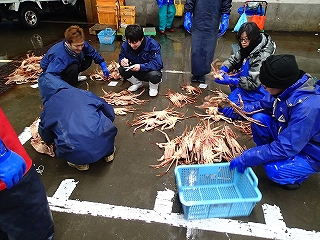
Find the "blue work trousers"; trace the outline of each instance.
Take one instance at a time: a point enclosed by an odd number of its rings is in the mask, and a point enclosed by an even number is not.
[[[53,240],[54,234],[54,225],[52,215],[48,203],[45,189],[39,176],[34,167],[32,166],[30,170],[26,174],[21,181],[10,189],[5,189],[0,192],[0,239],[3,240],[9,239],[10,240]]]
[[[171,30],[172,26],[176,11],[175,5],[173,4],[166,4],[161,7],[159,7],[158,16],[159,14],[159,29],[160,31],[164,31],[166,28]]]
[[[274,161],[264,164],[264,168],[267,175],[269,179],[281,185],[301,183],[308,178],[310,174],[318,173],[311,167],[319,165],[316,161],[312,159],[307,155],[303,153],[300,153],[295,156],[282,160]],[[253,123],[251,125],[254,143],[255,142],[258,146],[270,143],[277,138],[277,132],[276,121],[268,115],[262,113],[258,113],[251,116],[255,119],[261,122],[268,127],[263,127]]]

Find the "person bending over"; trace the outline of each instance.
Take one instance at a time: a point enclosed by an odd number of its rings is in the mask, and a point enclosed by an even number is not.
[[[40,136],[48,145],[54,143],[55,153],[59,158],[66,160],[69,166],[82,170],[88,170],[90,164],[104,158],[107,163],[113,160],[115,151],[114,143],[117,129],[113,123],[115,116],[113,107],[101,98],[91,92],[73,87],[58,77],[49,73],[44,73],[40,75],[38,83],[43,106],[43,111],[41,112],[38,130]]]
[[[60,77],[69,84],[73,86],[77,85],[78,81],[83,81],[87,79],[86,76],[79,76],[80,73],[84,71],[90,67],[93,61],[97,64],[99,64],[102,70],[105,77],[109,77],[110,73],[108,69],[105,61],[103,57],[99,54],[97,50],[86,41],[83,29],[78,26],[74,25],[67,28],[64,34],[65,38],[63,41],[57,43],[48,50],[44,57],[40,60],[40,65],[43,70],[43,72],[52,74]]]

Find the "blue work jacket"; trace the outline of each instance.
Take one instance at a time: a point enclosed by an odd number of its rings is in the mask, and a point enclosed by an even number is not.
[[[93,93],[73,87],[64,81],[59,77],[46,73],[40,74],[39,81],[38,80],[40,93],[43,103],[43,110],[40,116],[41,121],[39,125],[39,133],[41,137],[46,143],[50,143],[54,142],[56,148],[55,152],[58,157],[76,164],[89,164],[98,160],[113,152],[114,146],[114,140],[117,133],[117,129],[113,123],[115,116],[113,107],[105,101]]]
[[[163,64],[161,56],[161,48],[159,43],[152,38],[147,36],[144,37],[145,41],[145,45],[143,49],[139,52],[133,50],[128,43],[128,41],[124,42],[121,47],[121,51],[119,55],[119,64],[123,58],[127,58],[129,61],[130,65],[135,64],[140,64],[140,71],[145,71],[145,72],[161,70],[163,68]]]
[[[320,170],[320,111],[320,87],[309,74],[305,74],[297,82],[288,88],[276,98],[268,94],[259,102],[250,108],[245,107],[246,111],[258,110],[264,108],[266,113],[270,115],[274,120],[272,124],[278,134],[275,140],[271,143],[255,147],[248,150],[243,153],[244,158],[248,166],[252,166],[259,165],[273,161],[283,160],[297,155],[298,153],[302,153],[312,158],[315,162],[319,163],[317,166],[311,166],[316,170]]]
[[[66,40],[63,40],[50,48],[40,62],[40,66],[43,70],[43,72],[50,73],[56,75],[61,76],[62,71],[72,64],[77,64],[80,66],[82,62],[86,56],[92,58],[95,63],[98,64],[104,62],[104,58],[100,55],[96,49],[91,46],[88,42],[84,41],[84,46],[80,54],[79,58],[71,55],[66,51],[64,45]]]

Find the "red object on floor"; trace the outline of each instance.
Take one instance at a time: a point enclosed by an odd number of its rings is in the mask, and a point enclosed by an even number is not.
[[[163,35],[165,34],[165,31],[160,31],[160,34]]]

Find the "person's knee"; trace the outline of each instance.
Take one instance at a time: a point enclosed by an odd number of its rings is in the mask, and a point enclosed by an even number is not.
[[[124,71],[126,70],[122,67],[118,67],[120,68],[118,69],[121,76],[122,77],[125,79],[127,79],[131,77],[132,76],[132,72],[130,71]]]
[[[80,72],[81,70],[81,72],[86,70],[91,66],[93,59],[90,57],[85,57],[84,61],[82,62]]]
[[[146,79],[146,80],[154,84],[156,84],[160,83],[162,79],[162,75],[160,71],[151,71],[147,74]]]

